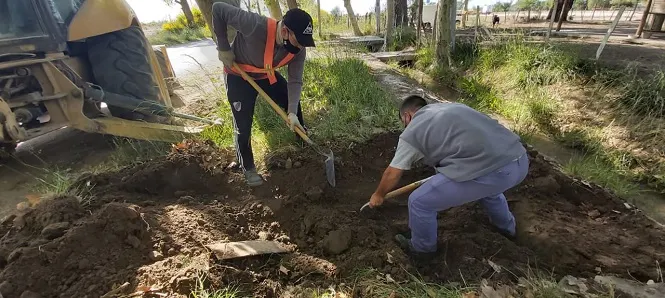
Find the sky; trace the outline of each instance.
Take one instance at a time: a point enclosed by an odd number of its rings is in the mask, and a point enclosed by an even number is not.
[[[149,22],[173,19],[180,11],[178,6],[170,7],[165,4],[163,0],[127,0],[138,16],[139,20],[143,22]],[[375,0],[352,0],[351,3],[356,14],[363,14],[374,10]],[[338,5],[344,12],[343,0],[321,0],[321,6],[323,10],[329,11]],[[490,5],[495,3],[499,0],[469,0],[469,7]],[[433,3],[437,1],[433,0],[424,0],[425,3],[429,2]],[[386,0],[381,0],[383,6],[385,6]],[[190,3],[194,4],[195,0],[190,0]]]

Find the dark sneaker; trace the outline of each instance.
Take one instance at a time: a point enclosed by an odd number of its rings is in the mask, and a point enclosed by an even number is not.
[[[263,184],[263,180],[261,176],[258,174],[256,170],[249,170],[244,173],[246,181],[248,185],[248,186],[253,187],[259,186]]]
[[[425,262],[430,260],[434,258],[437,252],[418,252],[414,250],[410,240],[401,234],[396,234],[395,239],[402,250],[403,250],[411,257],[416,261],[421,262]]]

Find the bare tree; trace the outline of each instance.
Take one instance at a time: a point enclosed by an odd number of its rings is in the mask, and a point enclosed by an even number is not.
[[[193,14],[190,6],[188,2],[188,0],[164,0],[164,1],[167,5],[171,6],[175,4],[179,4],[181,8],[189,26],[194,26],[195,22]]]
[[[387,7],[386,16],[387,14],[386,23],[386,28],[384,42],[384,46],[385,50],[389,50],[392,44],[392,39],[393,29],[395,21],[395,1],[393,0],[387,0]]]
[[[297,1],[295,0],[287,0],[287,3],[288,9],[298,8],[299,7]]]
[[[232,5],[236,7],[240,7],[240,0],[196,0],[197,4],[200,9],[207,24],[209,29],[213,31],[212,13],[212,9],[213,3],[218,2],[224,2],[228,4]],[[230,43],[235,38],[236,32],[233,28],[229,27],[227,31],[227,37]],[[217,38],[215,34],[212,34],[212,37],[215,42],[217,42]]]
[[[270,13],[270,16],[275,19],[280,20],[281,20],[282,16],[281,8],[278,0],[265,0],[265,3]]]
[[[380,4],[381,2],[380,0],[376,0],[375,8],[376,26],[376,33],[377,35],[380,33],[381,23],[381,8]]]
[[[344,4],[347,11],[347,14],[353,28],[354,33],[357,37],[362,35],[362,33],[359,27],[356,16],[351,5],[350,0],[344,0]]]
[[[422,19],[424,0],[417,0],[418,9],[417,22],[417,37],[416,42],[417,48],[419,48],[421,43],[420,44],[422,25]]]
[[[318,31],[319,37],[322,37],[322,24],[321,13],[320,0],[317,0],[317,13]]]
[[[450,67],[452,63],[450,58],[452,37],[454,32],[454,27],[451,28],[452,21],[450,17],[455,15],[455,10],[456,0],[440,0],[437,5],[437,27],[435,39],[435,64],[440,67]]]

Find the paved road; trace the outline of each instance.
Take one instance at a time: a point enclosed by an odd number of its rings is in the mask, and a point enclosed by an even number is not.
[[[216,46],[213,40],[208,39],[206,40],[198,41],[182,45],[173,46],[167,48],[167,52],[177,78],[178,77],[184,77],[201,71],[201,67],[208,68],[219,67],[223,64],[218,60]]]

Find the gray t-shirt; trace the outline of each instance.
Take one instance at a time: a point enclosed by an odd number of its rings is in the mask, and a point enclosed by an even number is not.
[[[401,139],[399,139],[397,147],[396,152],[389,166],[395,168],[402,170],[410,170],[414,164],[425,156],[418,150],[412,146],[408,143]]]
[[[267,17],[255,13],[249,12],[223,2],[217,2],[213,4],[213,27],[217,40],[219,50],[233,50],[235,57],[235,61],[240,64],[245,64],[252,65],[259,68],[264,68],[264,51],[266,46],[267,32]],[[288,81],[287,85],[288,93],[288,113],[296,113],[300,100],[303,82],[302,80],[306,55],[306,50],[304,47],[288,64]],[[275,47],[274,52],[273,66],[277,66],[289,53],[281,44],[271,44]],[[237,30],[237,34],[231,46],[227,38],[227,26],[231,26]]]

